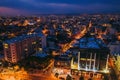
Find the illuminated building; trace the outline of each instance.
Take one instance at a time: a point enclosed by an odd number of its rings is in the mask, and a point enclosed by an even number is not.
[[[63,68],[67,67],[65,68],[70,68],[70,57],[68,55],[64,54],[62,55],[61,55],[57,57],[55,57],[55,61],[54,66],[57,67]]]
[[[66,74],[70,73],[70,59],[71,59],[68,55],[64,54],[63,54],[59,56],[56,56],[55,59],[53,72],[55,75],[55,73],[62,74]]]
[[[109,54],[109,50],[106,45],[102,42],[103,41],[97,38],[93,35],[91,35],[88,33],[81,38],[76,41],[77,43],[76,42],[70,50],[74,53],[73,54],[71,62],[71,74],[74,74],[75,72],[80,73],[78,72],[83,70],[85,71],[100,72],[108,72],[108,62]]]
[[[46,46],[46,37],[44,35],[40,34],[33,34],[29,35],[24,35],[17,37],[14,38],[6,41],[3,43],[4,47],[4,52],[5,60],[9,62],[15,63],[28,56],[34,53],[39,50],[39,51],[45,48]]]

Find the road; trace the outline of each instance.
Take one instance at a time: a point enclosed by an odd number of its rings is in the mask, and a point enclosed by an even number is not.
[[[76,38],[69,43],[63,44],[60,46],[62,47],[61,51],[64,53],[65,52],[72,47],[72,46],[76,41],[76,39],[79,39],[85,35],[87,30],[88,29],[84,28],[83,31],[80,31],[73,35],[73,36],[71,37]]]

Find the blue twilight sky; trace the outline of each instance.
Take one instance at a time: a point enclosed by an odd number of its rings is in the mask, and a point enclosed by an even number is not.
[[[74,13],[119,13],[120,11],[120,0],[0,0],[0,14],[57,14]]]

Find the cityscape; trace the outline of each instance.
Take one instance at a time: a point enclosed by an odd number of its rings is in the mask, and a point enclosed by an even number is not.
[[[82,1],[76,1],[70,0],[72,1],[63,0],[59,1],[51,0],[52,1],[46,0],[17,0],[19,1],[13,0],[5,0],[0,2],[0,80],[120,80],[120,4],[119,6],[120,1],[115,2],[111,0],[102,1],[98,1],[93,0],[93,1],[88,0]]]

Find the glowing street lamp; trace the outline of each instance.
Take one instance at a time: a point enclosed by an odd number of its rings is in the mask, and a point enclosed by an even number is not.
[[[109,73],[109,70],[105,69],[102,71],[105,73]]]

